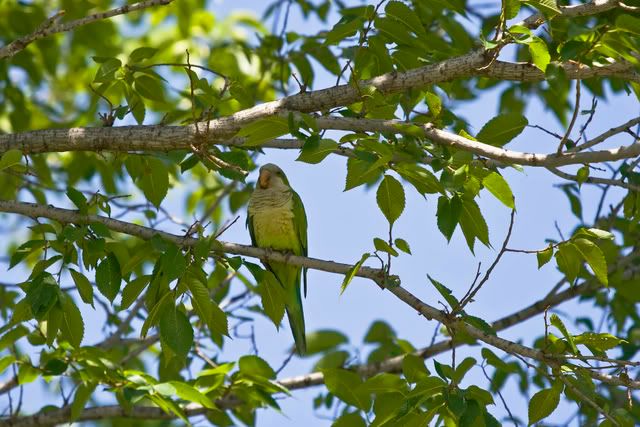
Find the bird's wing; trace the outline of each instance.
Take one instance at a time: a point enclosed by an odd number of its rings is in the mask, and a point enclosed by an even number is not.
[[[292,190],[294,222],[296,234],[298,238],[302,251],[302,255],[308,256],[307,227],[307,218],[303,203],[300,197],[296,192]],[[307,293],[307,267],[303,268],[304,288],[304,292],[305,298]]]
[[[253,220],[252,216],[248,213],[247,214],[246,225],[249,231],[250,236],[251,240],[252,246],[257,246],[257,242],[255,236],[254,228],[253,224]]]

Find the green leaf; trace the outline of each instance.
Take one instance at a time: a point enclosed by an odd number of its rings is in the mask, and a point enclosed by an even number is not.
[[[500,201],[506,206],[511,209],[515,209],[514,196],[506,180],[501,175],[496,172],[492,172],[483,178],[482,182],[485,187],[490,192]]]
[[[185,360],[193,343],[194,334],[192,326],[184,313],[176,307],[172,305],[165,308],[159,320],[159,331],[162,342],[173,351],[176,355]]]
[[[573,239],[573,242],[584,259],[591,268],[598,279],[603,285],[608,286],[608,273],[606,260],[602,251],[598,246],[589,240],[582,238]]]
[[[336,369],[327,369],[323,371],[324,381],[329,391],[344,402],[367,412],[371,405],[371,398],[369,392],[362,388],[362,380],[358,374],[354,372],[338,368]]]
[[[372,323],[367,332],[364,338],[364,343],[390,343],[395,339],[396,335],[395,331],[394,331],[386,321],[377,320]]]
[[[375,250],[380,251],[388,253],[395,257],[397,257],[399,254],[396,250],[385,241],[379,238],[375,238],[373,239]]]
[[[239,368],[241,373],[265,378],[270,379],[276,379],[276,372],[270,367],[268,363],[261,358],[257,356],[251,355],[244,355],[239,360]]]
[[[443,186],[433,174],[428,170],[415,164],[406,163],[395,166],[395,170],[405,179],[414,186],[415,189],[422,195],[426,194],[443,193],[444,191]]]
[[[256,264],[245,261],[244,265],[252,274],[258,284],[257,290],[261,297],[262,306],[265,313],[272,321],[278,330],[284,316],[286,295],[282,286],[271,271],[265,270]]]
[[[578,351],[572,336],[569,332],[564,324],[557,314],[553,313],[549,318],[550,324],[556,327],[560,331],[567,341],[571,349],[573,354],[578,354]]]
[[[428,275],[428,278],[436,289],[443,297],[445,299],[452,309],[456,309],[459,305],[459,301],[453,295],[451,290],[439,282]]]
[[[549,246],[545,249],[536,253],[537,260],[539,269],[544,265],[549,262],[554,253],[554,250],[553,245],[549,244]]]
[[[481,330],[488,335],[497,335],[497,333],[493,326],[483,319],[481,318],[463,313],[462,318],[464,322],[477,328]]]
[[[429,377],[430,373],[426,367],[423,358],[420,357],[413,354],[408,354],[404,356],[402,364],[402,371],[405,377],[408,381],[412,383],[416,383],[425,378]]]
[[[427,36],[426,32],[417,13],[405,4],[399,1],[390,1],[385,8],[385,12],[388,17],[391,17],[400,22],[417,36],[426,38]]]
[[[72,423],[78,419],[85,407],[96,387],[95,383],[87,385],[88,384],[81,383],[76,390],[73,401],[71,404],[70,412],[69,423]]]
[[[148,330],[153,326],[157,324],[160,316],[164,311],[166,305],[172,300],[173,293],[167,291],[154,306],[148,314],[147,318],[142,326],[140,335],[142,338],[146,337]]]
[[[361,387],[373,394],[379,394],[398,391],[404,393],[407,389],[407,382],[397,375],[388,373],[380,373],[366,380]]]
[[[107,298],[112,304],[119,291],[122,281],[120,266],[117,258],[113,253],[109,253],[100,263],[96,269],[96,273],[95,278],[97,287],[101,294]]]
[[[168,247],[161,256],[160,263],[163,272],[168,282],[170,282],[182,276],[186,269],[187,262],[180,248],[174,244],[169,244]]]
[[[361,27],[364,21],[363,17],[358,17],[348,20],[342,20],[335,25],[334,25],[332,29],[326,33],[325,38],[325,43],[331,45],[336,44],[340,42],[349,37],[354,36]]]
[[[29,334],[29,330],[23,325],[18,325],[17,327],[4,334],[0,339],[0,351],[1,351],[12,345],[19,339]]]
[[[311,142],[311,137],[304,145],[297,159],[295,160],[299,161],[314,164],[320,163],[323,160],[330,154],[339,149],[339,145],[335,141],[328,139],[315,139]]]
[[[637,35],[640,35],[640,18],[635,17],[630,14],[626,13],[621,13],[616,19],[615,23],[616,29],[617,29]]]
[[[561,11],[557,5],[556,0],[522,0],[523,2],[531,5],[539,10],[545,14],[549,16],[553,16],[561,13]]]
[[[503,3],[504,10],[505,14],[505,18],[509,20],[515,18],[519,12],[521,4],[521,0],[504,0]]]
[[[365,421],[359,413],[360,412],[352,412],[348,413],[344,413],[334,421],[331,425],[331,427],[366,427],[367,425]]]
[[[73,269],[69,269],[69,271],[75,284],[82,301],[94,307],[93,298],[93,287],[89,281],[84,275]]]
[[[159,207],[163,199],[165,198],[168,191],[169,182],[168,175],[169,172],[166,165],[162,160],[155,158],[146,158],[142,175],[140,179],[136,183],[143,191],[145,196],[154,206]]]
[[[341,350],[336,351],[330,351],[324,354],[314,365],[312,370],[313,372],[325,369],[332,368],[338,368],[343,367],[351,355],[347,351]]]
[[[342,344],[348,343],[348,338],[341,332],[334,330],[319,330],[306,334],[307,349],[304,356],[308,356],[320,353],[322,353],[335,348]]]
[[[445,196],[440,196],[438,200],[437,213],[437,224],[439,229],[448,241],[450,241],[453,233],[459,221],[462,210],[462,203],[459,197],[455,196],[450,199]]]
[[[205,285],[197,278],[197,275],[191,273],[191,269],[189,269],[182,280],[190,291],[192,296],[191,300],[192,304],[199,316],[205,323],[212,334],[223,335],[228,335],[228,322],[227,317],[223,310],[211,299],[209,292]]]
[[[130,53],[128,63],[131,64],[135,64],[141,62],[146,59],[150,59],[157,53],[158,49],[150,47],[139,47]]]
[[[176,395],[181,399],[191,402],[199,404],[207,408],[211,409],[215,409],[216,407],[213,401],[199,390],[192,386],[183,382],[177,381],[171,381],[168,383],[172,386],[175,391],[174,395]]]
[[[260,295],[265,314],[269,317],[278,329],[284,316],[285,310],[285,304],[286,296],[285,291],[278,280],[271,271],[263,271],[263,279],[260,281],[258,291]]]
[[[582,262],[581,261],[582,256],[580,252],[574,244],[570,242],[566,242],[559,245],[557,250],[555,256],[558,267],[565,275],[568,281],[572,283],[574,282],[580,270]]]
[[[581,199],[579,194],[578,186],[574,184],[569,184],[567,185],[563,185],[560,187],[565,194],[569,200],[572,211],[576,217],[582,220],[582,208]]]
[[[52,346],[55,340],[62,325],[63,321],[63,311],[60,305],[56,305],[49,311],[48,315],[46,331],[46,343],[48,346]]]
[[[532,58],[532,63],[544,73],[546,70],[551,58],[548,49],[547,45],[544,39],[538,37],[534,37],[532,42],[528,44],[529,51]]]
[[[604,230],[593,228],[586,229],[582,227],[576,234],[576,236],[580,235],[584,235],[593,238],[608,240],[614,240],[614,236],[611,232]]]
[[[397,248],[408,254],[411,254],[411,252],[409,244],[404,239],[398,238],[394,240],[394,242]]]
[[[487,246],[490,246],[487,225],[476,202],[473,200],[462,198],[462,208],[460,216],[460,226],[470,249],[473,253],[475,240],[476,236],[481,242]]]
[[[124,288],[122,294],[122,299],[121,303],[120,310],[125,310],[130,307],[132,303],[136,300],[145,288],[149,283],[151,275],[143,275],[129,282]]]
[[[2,374],[7,368],[13,364],[16,360],[15,356],[10,354],[3,357],[0,357],[0,374]]]
[[[25,299],[30,306],[33,316],[38,320],[42,320],[47,314],[51,308],[55,305],[58,300],[59,294],[59,287],[53,277],[48,273],[41,273],[32,281],[27,290]]]
[[[18,373],[18,384],[22,385],[33,382],[37,378],[40,376],[41,372],[40,370],[31,365],[31,363],[22,363],[19,368]]]
[[[627,343],[627,341],[608,333],[600,333],[586,332],[579,335],[573,337],[573,339],[576,344],[580,344],[588,346],[604,352],[613,348],[617,346],[622,343]]]
[[[111,81],[115,79],[115,72],[120,69],[122,64],[120,60],[116,58],[109,58],[102,62],[94,78],[94,83],[102,83]],[[98,62],[96,57],[93,57],[94,61]]]
[[[432,92],[427,91],[425,95],[425,101],[428,107],[431,114],[435,117],[441,116],[442,108],[442,102],[439,96]]]
[[[79,348],[81,344],[84,334],[84,322],[80,311],[70,296],[63,294],[64,298],[61,298],[62,312],[62,321],[60,327],[60,333],[62,338],[70,343],[75,348]]]
[[[364,253],[361,258],[346,274],[341,286],[341,290],[340,294],[344,293],[347,287],[365,261],[371,256],[369,253]]]
[[[0,171],[8,168],[17,164],[20,164],[23,155],[21,151],[16,149],[10,149],[5,152],[0,159]]]
[[[249,147],[258,146],[270,140],[289,133],[289,128],[287,120],[277,117],[270,117],[268,118],[259,120],[251,123],[245,126],[237,132],[236,137],[242,137],[246,138],[243,144],[243,146]]]
[[[138,94],[143,97],[151,100],[161,102],[165,102],[164,93],[164,89],[162,84],[160,80],[151,76],[147,74],[143,74],[135,78],[134,87]]]
[[[578,184],[580,185],[587,181],[589,177],[590,173],[590,167],[588,166],[583,166],[578,170],[576,175]]]
[[[71,200],[81,213],[87,213],[87,209],[88,207],[86,197],[79,191],[72,187],[69,187],[66,193],[67,197]]]
[[[380,168],[371,166],[376,162],[373,159],[370,161],[352,157],[347,160],[347,173],[345,187],[344,191],[346,191],[366,183],[371,184],[377,180],[380,174]]]
[[[378,205],[380,209],[391,225],[399,218],[403,211],[405,206],[405,196],[403,187],[396,179],[389,175],[385,175],[383,180],[380,184],[377,191],[376,198]]]
[[[532,425],[549,416],[558,406],[560,399],[560,392],[554,388],[549,389],[544,389],[539,391],[533,395],[529,403],[528,410],[528,425]]]
[[[523,116],[516,113],[507,113],[498,115],[485,124],[475,138],[481,142],[495,146],[502,147],[520,134],[527,125],[529,121]]]

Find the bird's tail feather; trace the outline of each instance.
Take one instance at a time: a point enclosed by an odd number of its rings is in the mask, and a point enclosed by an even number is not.
[[[306,351],[306,340],[304,314],[303,309],[301,293],[301,284],[300,269],[298,268],[296,272],[296,278],[293,280],[294,286],[286,291],[287,294],[286,309],[293,336],[298,354],[303,355]]]
[[[302,301],[301,276],[301,268],[280,263],[270,263],[269,267],[285,290],[285,306],[287,314],[298,354],[303,355],[306,351],[306,344],[305,325]]]

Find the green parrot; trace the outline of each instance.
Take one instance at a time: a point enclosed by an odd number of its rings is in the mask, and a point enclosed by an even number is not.
[[[253,245],[262,248],[269,248],[298,255],[307,256],[307,220],[305,210],[300,197],[291,187],[287,178],[283,171],[276,164],[265,164],[260,168],[258,182],[252,194],[248,204],[247,224]],[[305,326],[301,294],[301,279],[304,278],[304,293],[306,298],[307,284],[307,269],[280,262],[264,262],[266,268],[272,272],[285,290],[285,306],[298,354],[303,354],[306,350]]]

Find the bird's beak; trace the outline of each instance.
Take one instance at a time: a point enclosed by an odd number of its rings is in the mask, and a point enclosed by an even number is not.
[[[260,171],[259,180],[258,178],[260,188],[265,189],[269,187],[271,175],[271,172],[267,170],[262,170]]]

